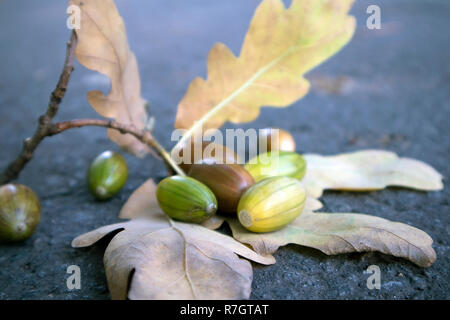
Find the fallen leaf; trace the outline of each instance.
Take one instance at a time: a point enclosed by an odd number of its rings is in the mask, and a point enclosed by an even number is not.
[[[206,228],[213,230],[215,230],[221,227],[225,220],[225,218],[221,216],[217,215],[215,215],[210,218],[202,223],[201,225]]]
[[[422,267],[429,267],[436,259],[436,254],[432,247],[432,240],[428,234],[418,229],[402,223],[394,222],[381,218],[364,214],[344,213],[313,213],[314,207],[309,206],[296,220],[284,228],[276,232],[259,234],[250,232],[241,226],[237,219],[227,219],[233,233],[234,238],[241,242],[251,245],[253,249],[261,255],[268,256],[272,254],[280,247],[292,243],[317,249],[328,255],[332,255],[351,252],[361,252],[376,251],[398,257],[405,258]]]
[[[324,156],[312,154],[304,154],[307,164],[307,172],[302,181],[308,191],[308,195],[319,198],[325,189],[356,191],[367,191],[383,189],[389,186],[396,186],[428,191],[435,190],[440,190],[443,188],[442,177],[435,169],[423,162],[408,158],[400,158],[394,153],[381,150],[368,150],[332,156]]]
[[[198,129],[218,128],[228,121],[239,123],[253,121],[259,114],[259,109],[263,106],[286,107],[305,95],[309,89],[309,82],[302,76],[307,72],[327,59],[341,49],[352,37],[355,27],[355,19],[347,14],[354,0],[332,0],[316,1],[294,0],[287,10],[281,0],[264,0],[258,7],[252,20],[239,57],[235,56],[223,43],[215,44],[208,57],[208,79],[197,78],[193,80],[178,107],[175,128],[191,129],[184,137],[185,139]]]
[[[78,38],[78,43],[75,53],[77,60],[86,68],[97,71],[109,77],[111,84],[110,92],[106,96],[100,91],[88,91],[88,100],[92,107],[101,115],[108,118],[112,118],[121,123],[134,125],[137,129],[145,129],[148,117],[145,106],[146,102],[141,96],[141,86],[137,62],[135,56],[130,49],[128,44],[124,22],[118,12],[113,0],[92,0],[88,1],[78,0],[70,0],[69,5],[79,6],[81,13],[81,28],[75,30]],[[144,156],[149,150],[148,146],[142,143],[130,134],[122,134],[116,130],[108,129],[108,137],[122,148],[138,156]]]
[[[277,240],[279,235],[282,231],[291,226],[291,224],[284,228],[278,231],[267,233],[255,233],[249,231],[243,227],[237,218],[233,217],[228,217],[224,219],[229,225],[236,240],[251,245],[255,251],[265,256],[270,256],[277,251],[278,247],[291,243],[281,240]],[[312,212],[321,209],[323,206],[319,200],[311,197],[307,197],[304,210],[303,208],[302,216],[306,212]]]
[[[104,258],[104,263],[109,290],[113,299],[247,299],[250,294],[253,274],[251,264],[237,255],[262,264],[271,264],[275,262],[273,258],[261,256],[231,237],[195,224],[182,223],[171,220],[158,208],[153,208],[153,212],[142,212],[143,206],[127,204],[121,212],[126,216],[140,216],[137,219],[100,228],[73,239],[72,246],[76,248],[90,246],[108,234],[118,231],[107,247]],[[153,191],[147,197],[155,199],[154,191],[156,186],[148,180],[130,199],[139,199],[147,191]]]
[[[141,217],[151,217],[155,214],[153,213],[161,211],[156,196],[156,189],[157,187],[152,179],[149,179],[134,191],[120,211],[119,218],[126,219],[135,219]]]

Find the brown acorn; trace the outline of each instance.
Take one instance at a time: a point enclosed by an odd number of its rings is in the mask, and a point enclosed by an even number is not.
[[[205,141],[197,143],[191,142],[190,151],[190,158],[189,163],[182,162],[178,164],[183,171],[188,173],[193,163],[206,163],[210,164],[214,163],[231,164],[235,164],[239,163],[239,159],[237,154],[232,150],[220,144],[213,142]],[[184,152],[186,149],[187,143],[179,152],[178,155],[182,160]],[[195,158],[196,152],[200,152],[194,149],[199,146],[203,147],[197,158]],[[220,155],[220,152],[216,152],[216,150],[222,150],[222,155]]]
[[[294,152],[296,148],[296,144],[294,139],[290,133],[282,129],[276,128],[267,128],[259,130],[259,141],[267,141],[267,152],[272,151],[289,151]],[[272,145],[272,137],[274,130],[278,130],[278,148]]]
[[[188,174],[188,175],[206,185],[215,195],[217,199],[219,211],[230,214],[236,214],[237,206],[242,195],[248,188],[252,186],[255,182],[251,175],[247,172],[245,168],[236,164],[193,164]]]

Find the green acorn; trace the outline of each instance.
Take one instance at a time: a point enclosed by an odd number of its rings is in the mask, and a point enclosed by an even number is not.
[[[294,220],[300,215],[304,208],[306,200],[306,191],[301,182],[295,178],[285,177],[273,177],[262,180],[248,189],[241,198],[238,207],[238,218],[241,224],[250,231],[255,232],[270,232],[278,230],[282,228]]]
[[[180,176],[173,176],[163,179],[158,185],[156,194],[158,202],[161,208],[169,217],[186,222],[201,223],[214,215],[217,209],[217,201],[215,196],[207,186],[193,178]]]
[[[29,188],[23,185],[15,184],[8,184],[0,187],[0,241],[9,242],[21,241],[30,237],[34,232],[40,220],[40,204],[37,195]]]
[[[306,173],[306,167],[307,167],[305,159],[299,153],[284,151],[272,151],[257,156],[248,161],[248,163],[243,167],[252,175],[256,182],[257,182],[269,177],[280,176],[287,176],[301,180]]]
[[[97,199],[102,200],[108,199],[115,195],[124,185],[128,177],[128,171],[125,159],[118,153],[110,151],[105,151],[95,158],[89,167],[87,177],[89,190]]]

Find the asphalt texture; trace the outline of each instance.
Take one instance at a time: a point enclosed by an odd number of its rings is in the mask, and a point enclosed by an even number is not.
[[[293,133],[300,152],[332,154],[372,148],[386,149],[427,162],[445,176],[449,177],[450,133],[448,122],[450,118],[450,2],[446,0],[359,0],[351,10],[359,22],[354,39],[337,55],[307,75],[313,87],[307,96],[290,107],[280,110],[264,108],[256,122],[239,126],[245,128],[281,127]],[[98,227],[119,221],[118,212],[132,192],[149,177],[161,178],[165,175],[165,165],[151,156],[141,160],[125,154],[131,176],[121,193],[110,201],[96,202],[88,192],[85,179],[87,167],[94,156],[107,149],[118,150],[102,128],[82,128],[44,140],[17,182],[30,186],[40,196],[42,207],[42,220],[35,234],[24,243],[0,246],[0,299],[109,299],[102,259],[108,241],[86,249],[72,249],[70,243],[74,237]],[[323,197],[326,212],[349,212],[366,213],[409,224],[424,230],[434,239],[437,260],[429,269],[420,268],[405,260],[377,253],[355,253],[329,257],[316,250],[295,245],[284,246],[275,255],[278,264],[266,267],[255,265],[251,299],[449,299],[449,187],[442,191],[425,193],[402,189],[390,189],[369,193],[326,192]],[[126,24],[130,45],[139,61],[143,96],[150,101],[151,111],[156,118],[155,135],[168,149],[177,106],[191,80],[197,76],[205,76],[207,52],[217,40],[227,44],[234,52],[238,52],[253,12],[259,1],[161,0],[116,0]],[[66,27],[65,1],[24,1],[2,0],[0,7],[0,168],[4,168],[18,153],[23,139],[33,133],[38,116],[45,111],[49,95],[59,77],[70,32]],[[93,89],[108,90],[108,79],[77,65],[56,120],[98,116],[87,103],[86,92]],[[381,8],[382,30],[370,30],[366,27],[367,7],[373,3]],[[66,285],[68,265],[77,265],[81,267],[82,289],[70,291]],[[371,264],[381,267],[381,290],[369,290],[366,285],[367,276],[364,272]]]

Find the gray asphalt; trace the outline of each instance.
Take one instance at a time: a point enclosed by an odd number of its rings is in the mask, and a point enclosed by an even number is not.
[[[279,126],[289,130],[295,137],[299,151],[332,154],[370,148],[382,148],[425,161],[433,166],[446,177],[450,175],[449,162],[450,149],[448,120],[450,116],[450,2],[443,0],[360,0],[352,10],[359,22],[353,41],[332,59],[308,74],[313,84],[311,92],[302,100],[283,110],[264,109],[259,119],[243,128]],[[76,250],[70,247],[71,240],[77,235],[117,221],[118,212],[132,191],[148,178],[165,176],[165,167],[151,156],[142,161],[126,155],[130,168],[130,177],[123,191],[111,201],[101,203],[94,201],[86,189],[85,176],[89,161],[105,149],[118,150],[106,137],[105,130],[98,128],[86,128],[71,131],[47,140],[41,145],[18,181],[35,189],[42,201],[42,220],[35,234],[23,244],[0,245],[0,299],[109,299],[101,257],[108,241],[91,248]],[[443,191],[426,193],[395,189],[358,194],[343,192],[326,192],[323,198],[326,212],[362,212],[409,224],[424,230],[433,238],[438,261],[428,269],[419,268],[408,261],[376,253],[328,256],[309,248],[289,245],[276,252],[277,264],[269,267],[255,266],[252,299],[449,299],[449,190],[447,186]],[[150,101],[152,112],[156,119],[155,135],[167,148],[171,146],[169,139],[178,103],[193,77],[206,74],[206,57],[211,46],[218,41],[225,42],[236,54],[258,1],[162,0],[116,1],[126,22],[130,44],[139,61],[144,97]],[[49,94],[57,81],[64,57],[65,45],[70,33],[65,26],[65,1],[2,0],[0,4],[0,137],[0,169],[19,153],[22,139],[33,132],[37,117],[45,110]],[[91,89],[109,89],[106,79],[77,65],[59,114],[58,120],[97,116],[88,104],[84,94]],[[365,25],[366,9],[372,3],[381,7],[382,30],[368,30]],[[82,290],[69,291],[66,286],[68,265],[79,265],[82,272]],[[369,290],[366,286],[366,268],[374,264],[381,267],[381,290]]]

